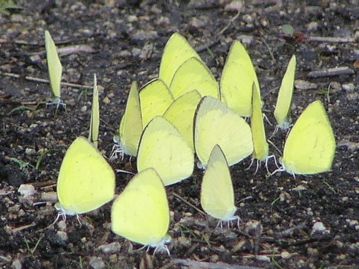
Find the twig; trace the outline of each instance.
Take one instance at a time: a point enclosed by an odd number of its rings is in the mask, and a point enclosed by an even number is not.
[[[93,53],[96,51],[91,46],[83,44],[79,44],[81,45],[76,45],[68,46],[60,48],[57,49],[59,55],[64,56],[79,53]],[[32,55],[44,55],[46,54],[46,50],[45,50],[34,53],[30,54]]]
[[[339,43],[350,43],[355,42],[355,39],[350,37],[328,37],[312,36],[308,36],[307,39],[309,41],[322,42]]]
[[[208,44],[206,44],[198,48],[196,51],[199,53],[205,50],[206,50],[216,44],[220,42],[219,38],[231,25],[239,16],[240,14],[240,12],[236,12],[238,13],[232,18],[231,19],[225,27],[223,28],[216,34],[215,35],[214,41],[213,41]]]
[[[65,82],[61,82],[62,87],[63,86],[66,86],[74,88],[91,89],[93,89],[93,86],[84,85],[72,83]],[[49,80],[45,79],[38,78],[30,76],[25,76],[25,80],[41,83],[49,84],[50,82]],[[14,78],[21,78],[21,75],[13,73],[5,72],[0,72],[0,76],[1,75]]]
[[[301,223],[295,226],[285,230],[281,232],[276,233],[275,235],[280,238],[290,236],[292,235],[294,231],[303,229],[305,227],[306,223],[304,222],[302,223]]]
[[[173,192],[172,193],[173,195],[180,200],[189,206],[193,208],[205,216],[207,215],[206,213],[194,205],[187,201],[179,195],[177,193]]]
[[[36,223],[30,223],[32,224],[24,225],[13,229],[10,231],[14,234],[23,230],[26,229],[36,226]]]
[[[334,67],[336,68],[332,68],[325,70],[313,71],[308,73],[308,77],[313,78],[328,77],[342,75],[350,75],[354,74],[354,70],[348,67]]]
[[[263,269],[263,267],[258,267],[242,265],[233,265],[225,263],[219,262],[217,263],[201,262],[196,261],[188,259],[174,259],[173,261],[175,264],[185,266],[191,269]]]

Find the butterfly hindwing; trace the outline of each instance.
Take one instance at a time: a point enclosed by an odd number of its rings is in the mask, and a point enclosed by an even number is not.
[[[195,118],[194,133],[194,141],[196,153],[203,167],[205,167],[208,161],[211,152],[216,143],[220,146],[225,155],[228,162],[229,166],[234,165],[251,154],[253,150],[252,134],[249,126],[239,114],[229,108],[217,99],[208,96],[203,98],[198,106]]]
[[[234,203],[234,193],[232,181],[228,165],[225,157],[221,149],[218,145],[215,145],[211,153],[205,173],[203,177],[201,188],[201,204],[206,213],[213,217],[223,221],[232,220],[237,209]]]
[[[290,124],[288,117],[289,117],[292,100],[293,91],[294,87],[295,72],[296,66],[296,59],[295,55],[293,55],[287,67],[287,69],[282,80],[281,87],[280,87],[275,108],[274,113],[275,118],[277,122],[278,127],[284,129],[288,129]]]
[[[143,171],[136,175],[128,184],[123,191],[114,202],[112,208],[111,213],[112,231],[117,234],[137,243],[155,247],[165,239],[168,231],[170,219],[168,202],[165,189],[160,177],[155,170],[150,168]]]
[[[64,213],[72,215],[85,213],[96,209],[113,199],[115,188],[115,175],[111,167],[97,149],[84,137],[78,137],[71,145],[68,149],[62,162],[57,183],[57,192],[60,205]]]
[[[121,120],[119,130],[120,146],[125,154],[132,156],[136,156],[137,154],[138,147],[143,128],[140,101],[137,83],[133,82],[129,93],[127,101],[126,108]]]
[[[321,101],[317,100],[309,105],[300,116],[291,130],[285,143],[282,161],[283,166],[287,172],[295,174],[314,174],[329,171],[331,168],[335,153],[336,144],[334,134],[331,125],[324,107]]]
[[[217,82],[213,75],[206,65],[201,61],[197,58],[193,57],[186,61],[179,67],[175,73],[170,86],[170,90],[173,95],[175,99],[192,90],[196,90],[203,96],[211,96],[219,99],[219,87]]]
[[[159,78],[169,87],[175,73],[180,66],[187,60],[193,57],[201,61],[201,58],[188,42],[182,35],[178,33],[174,33],[170,38],[167,43],[164,50],[161,61],[160,66],[159,74]]]
[[[139,172],[151,167],[155,169],[163,180],[165,186],[176,183],[191,176],[194,168],[194,155],[190,147],[180,133],[174,126],[161,116],[157,116],[149,123],[143,132],[141,139],[137,156],[137,168]]]

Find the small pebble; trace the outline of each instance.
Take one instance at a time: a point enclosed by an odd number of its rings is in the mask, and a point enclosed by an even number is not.
[[[121,248],[121,246],[119,242],[112,242],[114,243],[105,244],[98,247],[99,250],[106,254],[111,254],[115,253],[120,252]]]
[[[63,242],[67,241],[68,240],[68,236],[66,232],[62,231],[57,231],[56,236],[57,234],[58,239]]]
[[[106,265],[105,264],[101,257],[99,257],[93,256],[92,258],[91,256],[89,263],[91,267],[91,268],[96,269],[101,269],[105,268]]]
[[[325,227],[323,223],[318,221],[319,222],[315,222],[312,228],[311,235],[317,234],[320,233],[318,234],[323,234],[330,233],[330,231]]]
[[[342,87],[343,89],[348,91],[352,91],[356,88],[355,87],[353,83],[349,83],[347,84],[343,84]]]
[[[33,196],[36,192],[34,186],[30,184],[21,184],[19,188],[18,187],[18,191],[23,197],[27,198],[25,197]]]
[[[19,259],[15,259],[12,263],[11,265],[13,269],[22,269],[22,264],[20,260]]]
[[[315,89],[317,88],[317,84],[309,82],[310,81],[301,80],[297,79],[299,80],[295,80],[295,88],[301,90],[308,90]]]

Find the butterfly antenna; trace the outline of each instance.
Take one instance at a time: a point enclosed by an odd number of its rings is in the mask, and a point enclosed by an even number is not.
[[[277,150],[280,155],[282,155],[282,153],[278,147],[270,140],[268,139],[267,141]]]
[[[273,136],[274,138],[274,135],[278,132],[279,128],[279,127],[277,124],[273,132],[269,138],[270,140]]]
[[[269,119],[265,113],[263,113],[263,117],[270,126],[272,126],[272,124]]]
[[[128,171],[120,169],[116,169],[116,173],[124,173],[132,175],[135,175],[135,173]]]

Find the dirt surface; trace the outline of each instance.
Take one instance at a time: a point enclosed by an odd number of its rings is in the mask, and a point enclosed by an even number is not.
[[[3,268],[101,268],[236,268],[240,265],[263,268],[359,268],[359,93],[358,83],[359,49],[358,44],[359,16],[359,1],[282,1],[247,1],[243,6],[227,1],[103,1],[17,1],[18,8],[0,15],[0,264]],[[49,84],[28,80],[28,77],[47,79],[47,70],[44,52],[44,30],[49,29],[60,50],[62,50],[61,60],[64,68],[63,81],[92,86],[94,72],[103,88],[100,94],[101,104],[100,148],[105,156],[109,156],[131,83],[135,79],[142,85],[157,76],[160,59],[164,45],[171,34],[180,31],[200,53],[218,79],[230,45],[235,38],[242,40],[251,55],[259,77],[266,116],[274,123],[273,113],[277,92],[287,64],[292,54],[296,54],[298,63],[295,92],[293,106],[293,120],[297,117],[310,102],[319,98],[326,106],[337,140],[337,150],[332,172],[317,175],[293,177],[283,172],[268,177],[263,166],[253,175],[255,169],[245,170],[251,160],[246,160],[231,169],[234,183],[238,213],[242,220],[240,228],[224,229],[216,228],[216,222],[198,212],[201,172],[196,170],[193,177],[167,189],[171,212],[171,224],[169,232],[173,239],[170,245],[171,257],[159,254],[153,256],[110,231],[110,204],[92,213],[81,216],[81,226],[74,216],[51,226],[57,215],[54,207],[57,175],[64,153],[72,141],[79,135],[87,136],[90,118],[91,89],[63,86],[63,99],[67,105],[66,110],[56,112],[45,105],[50,95]],[[309,72],[345,66],[347,73],[332,76],[314,77]],[[112,167],[135,171],[135,163],[127,160],[114,162]],[[26,197],[18,192],[20,184],[31,184],[37,193]],[[116,193],[121,192],[131,176],[118,173]],[[278,133],[270,140],[282,150],[286,133]],[[285,36],[281,30],[287,23],[295,29],[295,35]],[[267,124],[268,136],[273,132],[274,127]],[[102,248],[111,243],[109,253]],[[280,156],[275,149],[271,148],[273,154]],[[276,168],[270,163],[270,171]],[[9,73],[18,75],[10,78]]]

